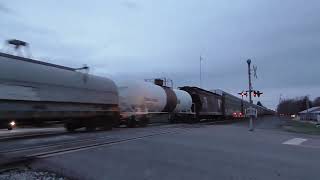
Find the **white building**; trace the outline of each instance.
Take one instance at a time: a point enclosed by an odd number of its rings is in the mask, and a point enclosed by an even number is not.
[[[313,107],[303,111],[299,112],[300,120],[305,120],[316,121],[320,121],[320,106],[316,106],[318,107]]]

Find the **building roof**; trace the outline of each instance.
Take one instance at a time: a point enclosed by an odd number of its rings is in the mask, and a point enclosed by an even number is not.
[[[316,106],[318,107],[313,107],[300,112],[299,113],[299,114],[312,113],[318,113],[316,112],[320,111],[320,106]]]

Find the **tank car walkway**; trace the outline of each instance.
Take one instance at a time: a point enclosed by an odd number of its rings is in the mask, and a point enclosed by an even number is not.
[[[266,122],[259,122],[257,129],[253,132],[248,132],[247,121],[234,124],[195,124],[191,125],[183,124],[156,126],[144,128],[122,129],[114,131],[97,133],[97,137],[106,136],[113,138],[131,138],[137,135],[141,137],[119,143],[104,145],[93,148],[64,152],[42,157],[31,162],[29,166],[35,169],[45,169],[53,171],[74,179],[143,179],[161,180],[166,179],[198,179],[245,180],[249,179],[270,180],[282,180],[319,179],[319,168],[320,136],[314,136],[284,132],[276,128],[278,125],[275,120],[271,119],[272,126]],[[95,133],[88,134],[94,139]],[[71,134],[60,138],[70,138]],[[27,141],[19,141],[23,144],[29,143]],[[75,140],[79,135],[72,135]],[[80,133],[81,136],[86,136],[86,133]],[[144,136],[148,134],[155,134],[151,136]]]

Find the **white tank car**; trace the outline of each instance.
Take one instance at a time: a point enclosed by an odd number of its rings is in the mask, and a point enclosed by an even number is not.
[[[181,90],[176,89],[172,90],[175,92],[177,99],[177,104],[174,110],[175,113],[190,113],[191,111],[192,103],[192,99],[189,93],[186,92]]]
[[[162,112],[166,105],[166,95],[165,91],[161,87],[148,82],[133,80],[115,80],[119,93],[120,109],[122,117],[128,117],[132,115],[139,115],[151,113],[158,113]]]

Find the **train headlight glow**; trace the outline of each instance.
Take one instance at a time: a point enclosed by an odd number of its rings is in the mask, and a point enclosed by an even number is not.
[[[15,126],[16,125],[15,121],[11,121],[9,124],[12,126]]]

